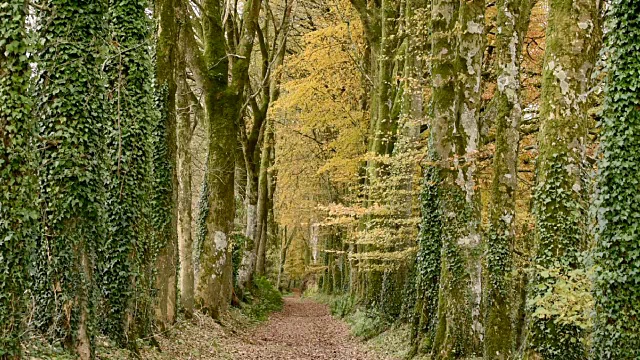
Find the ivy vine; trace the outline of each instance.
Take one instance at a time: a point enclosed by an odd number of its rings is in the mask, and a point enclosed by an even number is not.
[[[30,49],[30,43],[25,26],[26,10],[24,0],[13,0],[0,3],[0,105],[0,174],[0,358],[20,358],[20,338],[23,331],[23,317],[25,309],[25,301],[23,295],[29,284],[29,266],[34,237],[37,213],[33,199],[35,188],[33,173],[33,121],[30,113],[32,104],[29,92],[29,81],[30,73],[28,53]]]
[[[59,339],[70,351],[93,351],[92,340],[95,333],[95,303],[94,268],[96,252],[104,233],[101,205],[104,201],[104,185],[105,171],[103,160],[105,121],[104,86],[101,75],[101,67],[104,62],[104,44],[105,34],[104,19],[106,4],[100,0],[51,0],[48,4],[49,11],[41,14],[42,23],[38,24],[39,34],[38,70],[36,82],[36,109],[39,155],[38,174],[40,189],[42,234],[37,243],[35,287],[38,308],[35,314],[37,325],[54,339]]]
[[[597,245],[595,253],[596,271],[596,322],[594,338],[594,359],[640,359],[640,284],[638,280],[640,275],[640,194],[639,190],[640,174],[638,167],[640,160],[640,64],[640,2],[628,0],[613,0],[609,5],[605,50],[608,76],[605,104],[601,124],[601,145],[602,157],[599,163],[598,188],[598,220]]]
[[[106,161],[110,176],[104,178],[107,197],[105,205],[105,220],[107,224],[107,237],[100,249],[99,267],[100,287],[105,299],[102,330],[124,346],[132,345],[135,337],[128,327],[128,315],[135,316],[133,303],[138,292],[135,287],[143,273],[145,263],[142,237],[146,230],[145,206],[148,187],[143,186],[150,180],[150,135],[155,114],[152,83],[153,67],[149,46],[151,23],[145,12],[149,4],[146,0],[116,0],[110,2],[107,14],[109,27],[109,55],[103,66],[107,80],[108,115]]]
[[[441,268],[442,228],[440,197],[440,178],[438,169],[434,166],[428,166],[425,170],[421,198],[421,222],[418,240],[418,252],[416,262],[416,286],[417,300],[413,334],[419,341],[424,343],[425,350],[429,351],[434,340],[437,321],[437,313]]]

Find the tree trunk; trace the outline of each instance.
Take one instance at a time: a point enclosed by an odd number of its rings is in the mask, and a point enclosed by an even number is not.
[[[397,129],[397,117],[392,116],[392,108],[397,87],[393,79],[394,67],[396,61],[394,57],[398,43],[398,24],[400,21],[398,11],[398,2],[391,0],[382,0],[381,11],[381,42],[380,46],[381,52],[375,60],[377,62],[378,74],[378,82],[377,87],[374,91],[376,92],[376,103],[377,107],[371,110],[377,112],[373,126],[371,149],[376,155],[388,154],[392,153],[396,129]]]
[[[637,313],[640,296],[637,275],[640,271],[640,262],[631,260],[629,254],[640,254],[640,244],[637,229],[637,220],[640,214],[640,204],[637,200],[639,175],[637,166],[640,162],[640,91],[638,48],[640,41],[640,2],[627,0],[612,3],[608,14],[607,47],[608,51],[607,66],[609,76],[606,95],[601,148],[604,156],[599,163],[599,193],[598,231],[596,256],[596,321],[594,341],[594,359],[628,359],[640,357],[640,320]]]
[[[493,164],[494,169],[489,210],[490,214],[490,226],[487,237],[487,264],[486,287],[484,304],[486,311],[484,355],[488,359],[512,359],[512,329],[510,295],[512,288],[512,262],[515,231],[518,149],[519,145],[519,125],[522,115],[520,96],[520,60],[524,35],[528,28],[530,12],[534,1],[524,0],[500,0],[496,3],[498,8],[496,41],[498,84],[494,99],[497,109],[495,151]]]
[[[257,233],[259,235],[256,247],[256,274],[260,276],[265,276],[266,251],[267,245],[267,237],[268,203],[268,185],[267,172],[270,165],[269,156],[273,140],[273,130],[268,120],[265,124],[265,135],[260,162],[260,170],[258,191],[258,204],[257,215],[258,227]]]
[[[483,331],[480,307],[482,292],[480,250],[480,208],[479,195],[476,191],[475,156],[478,146],[481,67],[484,48],[484,0],[462,2],[443,0],[432,4],[433,41],[432,50],[434,57],[432,72],[434,90],[433,95],[434,122],[432,127],[434,149],[440,162],[442,229],[442,266],[438,310],[438,320],[433,351],[435,358],[469,357],[482,355],[481,342]],[[456,34],[456,27],[460,33]]]
[[[153,88],[153,66],[151,56],[144,47],[152,34],[148,17],[145,13],[147,6],[144,2],[134,3],[113,2],[108,10],[110,43],[119,45],[109,48],[110,58],[102,65],[108,80],[107,97],[108,101],[107,154],[106,161],[112,173],[104,179],[106,194],[105,212],[107,225],[106,240],[98,254],[98,282],[105,299],[103,318],[99,325],[102,331],[118,341],[122,347],[136,348],[135,340],[138,335],[134,320],[136,301],[147,294],[139,292],[137,286],[146,266],[143,247],[147,229],[148,186],[151,178],[151,156],[149,143],[155,111]]]
[[[283,231],[282,240],[285,242],[281,245],[282,247],[280,253],[278,272],[277,278],[276,285],[279,290],[281,289],[282,275],[284,271],[284,266],[285,266],[289,248],[297,231],[297,227],[294,228],[289,236],[287,233],[287,227],[285,227]]]
[[[179,186],[178,212],[178,231],[180,266],[180,282],[181,304],[188,318],[192,317],[194,306],[194,279],[192,225],[192,198],[191,139],[192,135],[191,112],[191,91],[186,78],[186,35],[182,24],[179,33],[179,45],[176,72],[177,94],[177,135]],[[182,4],[179,9],[184,12]],[[184,18],[184,14],[179,15]]]
[[[537,181],[534,197],[534,214],[536,222],[538,248],[533,262],[538,270],[533,277],[530,298],[543,297],[555,288],[557,278],[547,275],[547,270],[564,276],[573,269],[583,266],[578,254],[587,246],[585,197],[588,184],[585,180],[585,155],[588,138],[589,121],[587,97],[591,84],[591,76],[598,54],[601,34],[599,25],[600,19],[597,0],[554,0],[550,3],[540,105],[539,155],[537,161]],[[534,313],[530,323],[529,346],[531,358],[575,360],[588,358],[581,340],[585,333],[580,326],[558,322],[555,317],[538,317]]]
[[[235,123],[239,106],[239,97],[227,89],[229,68],[225,47],[224,30],[221,23],[221,9],[218,1],[210,0],[204,2],[203,26],[205,40],[204,61],[209,72],[205,85],[205,105],[209,123],[209,142],[207,172],[205,176],[208,190],[207,202],[206,235],[202,247],[197,295],[198,304],[203,311],[216,318],[220,317],[220,311],[226,308],[231,292],[231,284],[227,284],[230,265],[230,255],[229,238],[233,225],[235,203],[233,189],[234,183],[236,132]]]
[[[177,294],[178,260],[177,217],[178,183],[176,167],[177,150],[176,131],[176,91],[175,72],[178,41],[178,31],[176,21],[176,14],[177,0],[157,0],[156,8],[159,25],[156,60],[156,75],[160,96],[161,119],[156,130],[157,137],[154,152],[154,173],[155,179],[154,192],[154,210],[158,215],[155,221],[156,242],[159,250],[156,262],[157,273],[156,282],[157,293],[156,316],[161,329],[175,322],[177,313]]]
[[[254,119],[250,134],[245,137],[243,144],[248,181],[247,192],[247,228],[245,233],[247,238],[238,279],[238,285],[241,289],[250,282],[259,261],[263,262],[265,260],[257,258],[261,252],[263,226],[267,227],[266,232],[273,227],[269,221],[269,215],[272,211],[272,198],[275,182],[272,175],[267,173],[263,161],[271,159],[275,150],[273,130],[273,125],[269,125],[268,112],[270,104],[278,99],[281,74],[280,67],[283,63],[291,21],[292,11],[295,0],[286,0],[281,25],[274,37],[274,45],[270,54],[267,48],[263,33],[258,33],[260,39],[263,68],[263,83],[268,85],[262,89],[262,95],[260,104],[255,101],[250,101],[253,109]],[[270,140],[266,155],[264,152]],[[241,135],[245,132],[241,128]],[[266,236],[264,239],[266,247]],[[260,272],[264,274],[264,269]]]
[[[31,72],[27,56],[28,40],[25,25],[27,9],[24,0],[5,1],[5,6],[0,8],[0,38],[4,40],[0,47],[0,98],[2,102],[0,109],[0,194],[0,235],[0,252],[4,260],[0,263],[0,347],[8,360],[21,358],[21,347],[20,342],[23,331],[23,318],[26,309],[23,295],[29,283],[29,263],[35,235],[37,210],[32,199],[36,191],[36,184],[34,175],[35,149],[31,147],[34,125],[31,115],[32,101],[29,96],[29,80]],[[15,44],[14,48],[9,50],[9,44]]]
[[[56,11],[41,14],[47,26],[43,23],[38,26],[41,43],[38,66],[36,89],[38,107],[36,111],[38,135],[42,142],[39,146],[38,172],[43,236],[39,239],[36,264],[36,323],[63,343],[65,347],[81,360],[90,359],[93,355],[95,284],[94,274],[96,251],[103,238],[104,230],[100,207],[104,202],[104,155],[102,151],[105,145],[104,86],[101,75],[101,67],[104,62],[104,40],[107,36],[104,22],[106,3],[102,1],[66,1],[52,0],[47,5]]]
[[[209,192],[206,240],[202,246],[197,300],[204,311],[217,318],[227,306],[231,298],[232,291],[233,273],[229,238],[233,229],[235,213],[234,183],[236,147],[238,130],[236,125],[241,115],[241,102],[248,76],[248,70],[261,4],[261,0],[250,0],[245,3],[243,15],[241,38],[236,50],[238,58],[234,60],[231,72],[231,82],[229,82],[229,58],[226,53],[225,32],[221,22],[223,10],[220,3],[214,0],[206,0],[203,4],[203,24],[205,43],[204,59],[207,77],[205,81],[205,102],[209,119],[209,148],[208,171],[206,179]]]

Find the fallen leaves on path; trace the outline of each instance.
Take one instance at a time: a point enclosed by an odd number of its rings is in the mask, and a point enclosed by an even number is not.
[[[166,333],[155,335],[162,351],[147,347],[141,353],[143,360],[323,360],[393,360],[393,357],[377,354],[351,335],[347,323],[332,317],[327,306],[308,299],[297,297],[286,297],[282,311],[272,314],[267,322],[254,326],[250,325],[238,312],[233,310],[219,323],[207,316],[199,313],[191,320],[182,320]]]
[[[285,298],[283,311],[272,314],[269,321],[257,327],[238,337],[231,337],[226,339],[227,343],[223,345],[232,357],[237,360],[367,360],[388,359],[374,354],[350,335],[348,325],[330,315],[327,306],[310,300],[296,297]]]

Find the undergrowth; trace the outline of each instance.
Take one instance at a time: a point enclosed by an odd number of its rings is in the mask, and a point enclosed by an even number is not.
[[[281,310],[284,303],[281,293],[264,277],[258,277],[254,279],[252,288],[245,295],[246,303],[241,306],[242,313],[251,319],[258,321],[266,321],[270,313]]]
[[[333,316],[343,319],[350,325],[351,334],[363,340],[369,340],[377,336],[390,328],[392,324],[384,320],[384,317],[374,309],[366,309],[360,306],[357,298],[347,294],[343,295],[330,295],[319,293],[305,293],[306,296],[320,302],[328,305]]]
[[[133,354],[127,350],[119,348],[116,343],[104,336],[99,336],[96,340],[96,359],[117,360],[138,358],[148,360],[166,360],[196,358],[201,358],[216,353],[215,359],[227,359],[227,355],[220,349],[219,338],[227,328],[235,332],[239,329],[251,327],[257,322],[266,321],[270,313],[281,310],[284,302],[281,294],[265,277],[259,277],[254,280],[251,290],[246,293],[245,302],[241,304],[240,308],[230,308],[221,319],[215,320],[199,312],[194,312],[194,319],[186,319],[181,315],[176,323],[164,332],[155,334],[154,338],[159,342],[159,348],[154,347],[148,341],[138,340],[139,355]],[[23,342],[23,352],[27,359],[50,360],[72,360],[77,357],[69,354],[59,343],[51,344],[38,334],[28,334],[27,341]]]
[[[375,311],[369,310],[356,309],[356,311],[345,318],[345,319],[351,328],[351,333],[355,336],[365,340],[369,340],[379,335],[386,330],[390,328],[390,324],[383,320],[382,316]]]

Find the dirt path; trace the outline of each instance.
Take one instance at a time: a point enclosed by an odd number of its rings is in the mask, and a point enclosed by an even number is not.
[[[376,360],[382,358],[366,350],[364,346],[350,336],[348,327],[345,323],[331,317],[327,306],[306,299],[294,298],[286,298],[283,311],[273,314],[269,321],[245,334],[241,342],[232,345],[228,350],[235,360],[266,360],[270,359],[287,360]]]

